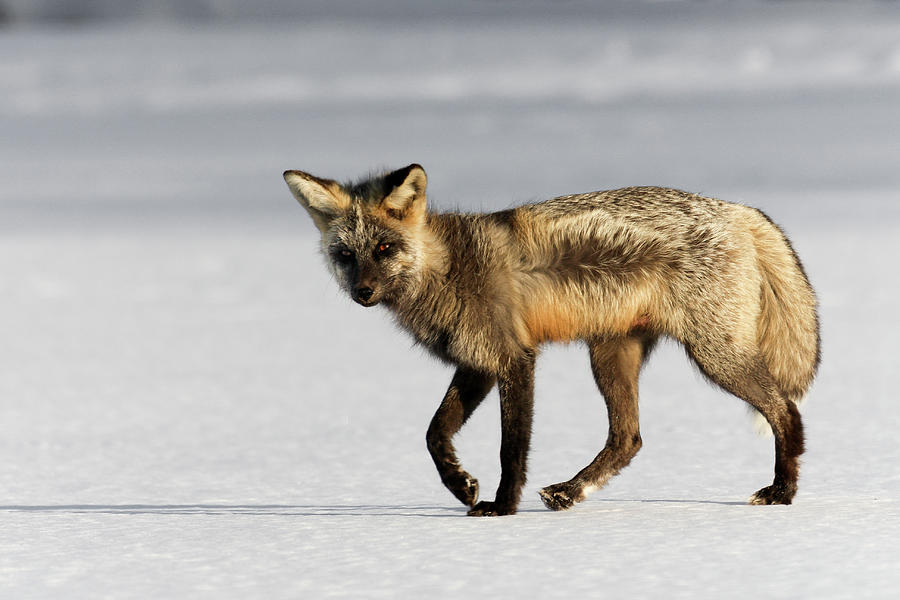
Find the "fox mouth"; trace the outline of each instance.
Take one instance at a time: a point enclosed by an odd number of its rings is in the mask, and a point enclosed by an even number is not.
[[[364,307],[371,307],[376,305],[379,303],[379,299],[373,298],[368,299],[370,300],[364,300],[358,297],[354,297],[353,300],[357,303]]]

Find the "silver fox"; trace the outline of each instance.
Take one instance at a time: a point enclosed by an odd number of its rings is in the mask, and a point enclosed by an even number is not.
[[[534,367],[539,347],[546,342],[584,341],[588,347],[593,375],[608,407],[609,425],[607,443],[594,460],[571,479],[539,490],[544,504],[553,511],[571,508],[625,467],[641,447],[638,414],[638,373],[659,338],[666,335],[680,342],[708,379],[751,405],[770,424],[775,440],[774,482],[751,495],[750,504],[790,504],[797,490],[798,460],[804,449],[803,425],[796,405],[810,387],[819,363],[819,333],[816,298],[800,262],[784,233],[762,212],[748,207],[667,188],[636,187],[566,196],[489,214],[431,213],[427,208],[425,170],[417,164],[345,185],[294,170],[284,172],[286,183],[321,231],[321,249],[336,280],[357,303],[367,307],[382,303],[417,341],[442,360],[455,365],[457,370],[427,432],[427,446],[444,485],[476,516],[515,514],[525,481],[532,422]],[[461,467],[451,440],[496,383],[501,403],[501,477],[494,501],[478,501],[478,481]]]

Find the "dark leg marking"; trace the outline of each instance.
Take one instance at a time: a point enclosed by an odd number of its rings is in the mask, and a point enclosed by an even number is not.
[[[531,352],[510,361],[509,365],[499,376],[499,387],[501,407],[501,476],[494,502],[482,501],[475,504],[468,514],[472,516],[494,516],[515,514],[526,479],[527,463],[533,414],[533,396],[535,355]]]
[[[474,506],[478,497],[478,481],[462,469],[452,443],[452,437],[456,434],[493,387],[495,377],[476,371],[460,367],[455,374],[440,406],[432,419],[426,435],[427,446],[439,474],[444,485],[466,506]]]

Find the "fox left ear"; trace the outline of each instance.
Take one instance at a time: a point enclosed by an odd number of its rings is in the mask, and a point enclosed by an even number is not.
[[[426,193],[427,177],[423,168],[417,164],[412,164],[404,168],[388,174],[384,177],[386,195],[382,204],[388,215],[399,220],[404,220],[411,217],[418,219],[425,215],[426,207]]]

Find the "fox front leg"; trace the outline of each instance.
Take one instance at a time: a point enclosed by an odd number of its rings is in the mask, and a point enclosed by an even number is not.
[[[427,446],[443,483],[465,506],[473,507],[478,499],[478,481],[461,468],[452,443],[452,437],[456,434],[493,387],[495,381],[495,377],[460,366],[455,374],[440,406],[433,417],[426,435]]]
[[[495,500],[479,502],[467,513],[471,516],[495,516],[515,514],[525,482],[533,413],[533,397],[535,356],[532,352],[512,361],[499,377],[499,387],[501,407],[501,477]]]

